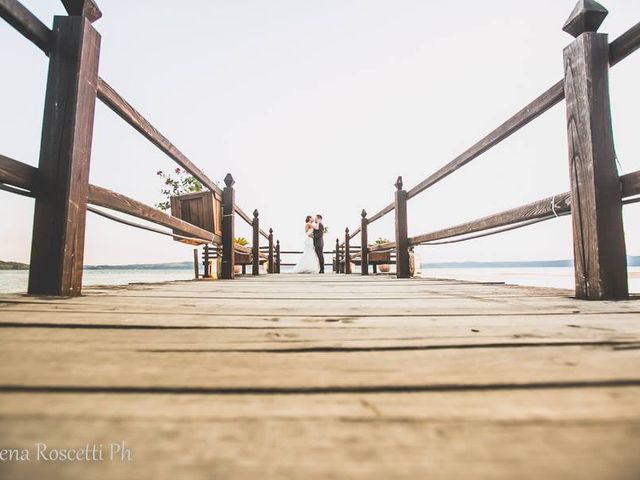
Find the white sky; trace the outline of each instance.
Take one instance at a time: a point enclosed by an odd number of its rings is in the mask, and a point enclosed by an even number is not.
[[[396,175],[401,175],[409,188],[457,155],[562,77],[562,49],[572,38],[560,30],[574,5],[574,0],[497,0],[444,2],[432,0],[223,0],[179,2],[164,0],[98,0],[104,16],[94,24],[102,36],[100,75],[212,178],[220,181],[228,171],[235,176],[237,203],[248,212],[259,208],[263,227],[273,226],[285,249],[301,248],[303,216],[322,212],[329,230],[328,243],[359,224],[361,208],[373,214],[392,200]],[[409,235],[423,233],[569,190],[564,103],[492,150],[409,203]],[[47,65],[46,56],[4,22],[0,20],[0,153],[37,166]],[[160,200],[157,169],[170,170],[176,164],[99,102],[97,107],[90,181],[151,204]],[[504,260],[572,258],[570,218],[566,217],[526,229],[451,246],[422,247],[423,261]],[[85,260],[86,264],[181,261],[191,259],[191,248],[159,235],[126,227],[89,213]],[[616,148],[624,173],[640,169],[637,114],[639,110],[640,54],[635,54],[611,70],[611,92]],[[1,191],[0,260],[29,261],[33,201]],[[600,30],[614,38],[640,20],[640,3],[636,0],[606,0],[610,14]],[[624,207],[628,254],[640,255],[640,205]],[[24,0],[24,4],[50,26],[53,14],[64,14],[60,1]],[[369,238],[393,237],[393,214],[373,226]],[[248,228],[238,222],[239,233],[249,237]]]

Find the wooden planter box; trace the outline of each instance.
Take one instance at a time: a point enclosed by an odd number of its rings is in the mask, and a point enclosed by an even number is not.
[[[209,191],[198,192],[171,197],[171,215],[217,235],[222,235],[221,227],[222,215],[222,201],[221,196],[216,193]],[[185,236],[190,236],[190,234],[174,229],[173,233]],[[198,244],[198,242],[192,242],[183,239],[173,238],[176,240],[185,243],[190,243]]]
[[[387,263],[391,263],[391,251],[377,251],[375,252],[369,252],[368,259],[369,263],[374,262],[380,264]]]

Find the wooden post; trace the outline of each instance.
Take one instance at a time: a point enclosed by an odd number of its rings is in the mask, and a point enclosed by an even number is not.
[[[335,255],[334,272],[336,273],[340,273],[340,247],[339,238],[336,238],[335,247]]]
[[[368,275],[369,266],[368,265],[368,233],[367,229],[368,227],[367,212],[363,209],[361,213],[361,271],[361,275]]]
[[[80,10],[71,16],[56,16],[54,20],[43,121],[39,166],[35,189],[36,195],[28,290],[29,294],[44,294],[64,296],[76,296],[81,294],[88,186],[100,47],[100,36]]]
[[[274,268],[274,250],[273,229],[271,228],[269,229],[268,248],[268,271],[270,274],[275,273]]]
[[[211,278],[211,270],[210,266],[211,254],[211,250],[208,244],[205,244],[204,248],[203,249],[203,278]]]
[[[199,259],[198,248],[194,248],[193,250],[194,262],[194,270],[195,280],[199,279]]]
[[[223,208],[222,231],[222,258],[221,279],[234,279],[234,273],[235,262],[234,239],[235,203],[235,194],[233,186],[235,182],[230,172],[224,179],[225,185],[222,197]]]
[[[607,34],[595,33],[607,14],[607,10],[592,0],[579,2],[563,29],[577,38],[564,49],[565,85],[570,170],[576,297],[581,299],[602,300],[620,300],[628,298],[626,252],[623,226],[620,182],[615,161],[608,86],[609,48]]]
[[[344,242],[345,250],[345,274],[351,274],[351,268],[350,241],[349,230],[348,226],[345,230],[345,244]]]
[[[259,275],[259,263],[260,259],[259,252],[260,254],[259,247],[260,234],[259,229],[259,213],[256,208],[253,213],[253,220],[252,225],[253,229],[253,233],[252,264],[252,275],[256,276]]]
[[[276,261],[276,273],[280,273],[281,264],[280,247],[280,242],[281,241],[277,240],[275,249]]]
[[[396,254],[396,274],[397,278],[410,278],[408,243],[407,214],[407,193],[404,189],[401,175],[396,181],[395,204],[395,232]]]

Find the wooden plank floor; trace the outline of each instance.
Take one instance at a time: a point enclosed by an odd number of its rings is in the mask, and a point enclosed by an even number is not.
[[[640,302],[576,302],[568,291],[429,279],[398,280],[388,277],[278,275],[241,278],[232,282],[200,281],[86,289],[83,298],[61,300],[13,295],[0,295],[0,448],[29,448],[31,461],[0,461],[0,479],[396,479],[640,479]],[[36,442],[46,443],[48,449],[102,445],[104,461],[36,461]],[[125,441],[133,460],[109,459],[109,444]]]

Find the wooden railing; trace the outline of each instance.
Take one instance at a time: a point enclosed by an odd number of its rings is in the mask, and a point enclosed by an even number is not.
[[[368,275],[367,256],[374,250],[395,250],[397,254],[396,277],[405,278],[409,276],[409,249],[415,246],[459,242],[519,228],[567,214],[572,214],[576,296],[583,299],[628,299],[626,256],[621,206],[639,201],[640,187],[640,170],[619,177],[616,167],[609,102],[608,70],[640,47],[640,22],[609,44],[606,34],[596,32],[608,12],[597,4],[580,2],[563,29],[576,38],[564,51],[565,77],[494,130],[457,157],[407,191],[403,188],[402,177],[397,178],[394,201],[369,218],[363,209],[360,227],[351,233],[347,232],[343,244],[348,244],[356,235],[361,234],[362,275]],[[407,231],[407,201],[444,179],[495,146],[557,104],[566,99],[571,190],[519,207],[448,228],[409,237]],[[369,225],[395,211],[395,241],[374,247],[368,246],[367,231]]]
[[[32,294],[73,296],[81,294],[86,214],[87,210],[119,222],[197,244],[205,244],[207,257],[210,243],[223,254],[221,278],[234,279],[235,252],[245,250],[234,242],[234,218],[236,214],[253,226],[253,274],[258,275],[260,235],[268,239],[270,248],[269,272],[274,273],[273,229],[267,234],[260,228],[257,209],[252,220],[236,203],[231,174],[225,178],[224,191],[162,134],[105,81],[98,74],[101,37],[91,24],[103,15],[93,0],[62,1],[69,16],[55,16],[52,31],[17,0],[0,0],[0,16],[45,53],[49,58],[49,64],[39,164],[36,168],[0,154],[0,189],[35,198],[35,208],[28,291]],[[222,198],[222,235],[217,234],[121,194],[89,183],[90,158],[96,98],[100,100],[142,135],[200,182],[204,187]],[[166,231],[135,223],[87,205],[89,204],[126,214],[172,230]],[[204,276],[211,275],[206,261]]]

